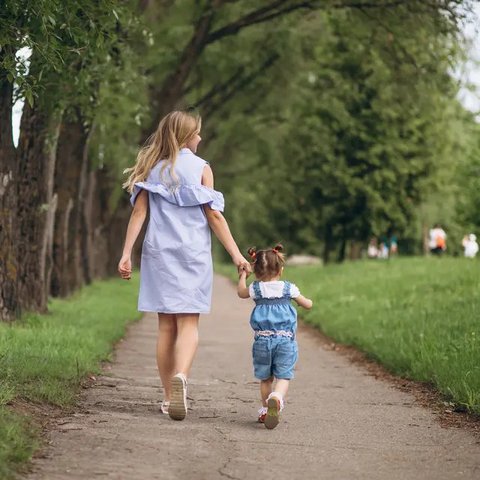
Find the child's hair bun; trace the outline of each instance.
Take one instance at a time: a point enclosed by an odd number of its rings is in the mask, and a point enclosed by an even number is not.
[[[252,259],[254,259],[256,256],[256,247],[250,247],[247,252]]]
[[[278,252],[282,252],[284,249],[283,245],[279,243],[277,243],[273,249],[273,250]]]

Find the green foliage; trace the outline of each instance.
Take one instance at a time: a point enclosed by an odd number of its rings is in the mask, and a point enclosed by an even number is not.
[[[18,478],[15,472],[24,465],[31,457],[39,443],[37,437],[39,433],[39,428],[31,421],[22,415],[16,414],[9,409],[4,407],[0,407],[0,478],[7,480]]]
[[[29,459],[38,441],[25,419],[12,413],[9,406],[15,399],[23,399],[33,402],[45,402],[61,406],[68,406],[72,404],[82,381],[88,373],[98,372],[102,361],[109,360],[113,344],[123,336],[127,324],[139,316],[136,307],[138,281],[128,282],[117,279],[103,282],[97,282],[83,289],[69,300],[53,300],[49,306],[50,313],[46,315],[27,315],[15,324],[0,324],[0,477],[5,478],[12,474],[17,465]]]
[[[286,2],[271,11],[268,22],[260,18],[246,28],[244,19],[259,10],[258,1],[222,2],[212,11],[206,2],[151,2],[142,13],[138,2],[109,0],[59,3],[55,0],[8,2],[0,17],[0,43],[10,48],[0,61],[22,96],[75,114],[94,129],[91,141],[91,166],[108,169],[112,186],[109,201],[111,212],[121,195],[122,170],[133,163],[139,142],[146,137],[146,129],[165,99],[155,97],[170,77],[177,75],[182,87],[176,105],[195,104],[204,115],[205,150],[199,150],[213,163],[219,188],[227,193],[229,220],[241,246],[283,240],[294,250],[344,258],[348,241],[365,242],[370,235],[396,231],[400,238],[420,246],[418,205],[426,205],[443,184],[449,186],[460,156],[456,141],[461,110],[455,97],[458,86],[449,74],[464,53],[457,26],[471,2],[428,3],[412,0],[398,6],[379,0],[361,8],[339,2],[312,2],[310,9],[295,8],[296,2]],[[32,49],[30,74],[15,59],[15,52],[25,45]],[[195,30],[208,16],[207,40],[202,43],[202,32]],[[237,27],[215,39],[208,37],[226,26]],[[182,77],[184,58],[191,58],[188,72]]]
[[[278,63],[250,89],[239,93],[238,98],[213,116],[221,123],[227,118],[226,125],[215,125],[215,137],[206,155],[219,158],[218,166],[214,163],[219,183],[226,191],[233,211],[229,213],[233,229],[243,245],[280,240],[286,241],[292,251],[304,251],[327,256],[330,250],[337,250],[339,258],[343,259],[347,240],[365,242],[370,235],[395,230],[401,239],[410,236],[417,221],[417,207],[440,182],[441,173],[459,161],[461,153],[456,150],[455,130],[451,128],[460,112],[455,96],[458,87],[447,72],[461,50],[458,42],[452,40],[447,18],[400,8],[378,12],[337,12],[327,15],[319,13],[300,20],[301,28],[290,35]]]
[[[8,79],[17,85],[17,97],[25,97],[32,104],[35,97],[47,106],[54,102],[54,106],[67,105],[82,98],[91,101],[95,90],[94,85],[102,78],[104,71],[108,69],[113,47],[121,41],[123,23],[131,23],[132,14],[130,2],[120,3],[114,0],[103,0],[95,3],[89,0],[62,2],[56,0],[32,1],[28,0],[20,2],[7,0],[2,7],[0,14],[0,45],[5,54],[0,57],[0,69],[5,71]],[[29,61],[19,61],[17,53],[21,48],[29,49],[31,53]]]
[[[457,185],[459,185],[459,191],[456,197],[456,212],[459,216],[461,222],[467,229],[476,230],[480,229],[480,125],[469,118],[463,124],[463,137],[467,142],[463,149],[464,156],[457,169]]]

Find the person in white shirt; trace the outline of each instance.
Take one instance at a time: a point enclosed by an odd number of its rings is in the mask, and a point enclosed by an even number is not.
[[[464,248],[464,256],[467,258],[475,258],[475,257],[479,250],[479,244],[478,244],[476,235],[472,233],[473,234],[466,235],[463,240],[462,244]]]
[[[447,240],[447,235],[443,228],[442,228],[440,224],[436,224],[433,229],[430,229],[429,234],[429,248],[431,253],[436,255],[440,255],[446,251],[447,247],[446,238]]]

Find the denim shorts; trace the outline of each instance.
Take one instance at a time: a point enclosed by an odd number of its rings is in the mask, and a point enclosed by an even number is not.
[[[298,346],[296,340],[289,338],[277,336],[278,337],[260,337],[255,340],[253,344],[252,350],[254,370],[254,376],[258,379],[265,380],[273,376],[278,379],[284,379],[291,380],[294,376],[294,369],[298,356]]]

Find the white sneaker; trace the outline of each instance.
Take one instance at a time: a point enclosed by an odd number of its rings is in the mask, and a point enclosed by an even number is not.
[[[171,401],[168,410],[169,417],[175,420],[182,420],[186,417],[187,413],[187,381],[185,375],[180,372],[173,377],[171,382],[172,386]]]

